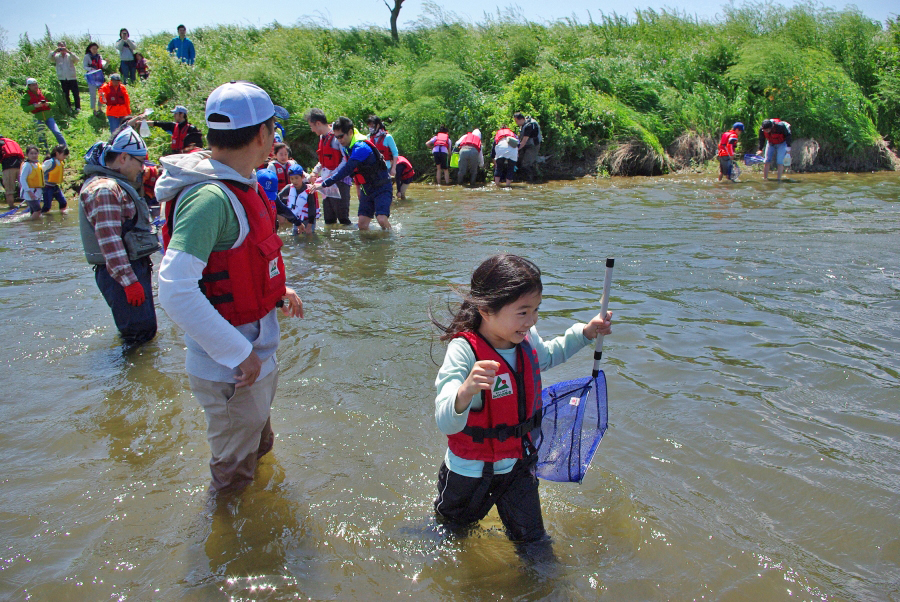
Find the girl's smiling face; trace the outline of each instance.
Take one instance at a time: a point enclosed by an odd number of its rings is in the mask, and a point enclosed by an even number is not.
[[[32,162],[36,162],[38,160],[39,156],[38,150],[35,148],[33,148],[28,151],[26,156],[28,160]]]
[[[289,154],[287,148],[281,148],[275,155],[276,160],[280,163],[285,164],[289,159]]]
[[[510,349],[523,341],[530,328],[535,325],[538,319],[538,311],[542,298],[540,291],[534,291],[524,294],[514,301],[504,306],[497,313],[490,313],[485,310],[480,311],[482,322],[478,330],[481,335],[496,349]]]

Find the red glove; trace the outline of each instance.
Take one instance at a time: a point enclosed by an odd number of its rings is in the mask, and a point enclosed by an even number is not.
[[[146,298],[144,290],[140,282],[135,282],[124,288],[124,289],[128,303],[133,306],[140,306],[145,302]]]

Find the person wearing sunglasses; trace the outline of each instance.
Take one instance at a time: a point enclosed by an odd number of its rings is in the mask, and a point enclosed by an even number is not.
[[[343,116],[333,123],[333,130],[335,137],[343,147],[347,162],[328,178],[312,185],[309,190],[313,192],[333,185],[350,175],[359,176],[357,180],[360,186],[359,195],[358,226],[360,230],[368,230],[372,219],[376,220],[383,230],[391,230],[389,221],[390,207],[393,197],[393,187],[391,177],[383,156],[374,143],[356,132],[352,120]]]

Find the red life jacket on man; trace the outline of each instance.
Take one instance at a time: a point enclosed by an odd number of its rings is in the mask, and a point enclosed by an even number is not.
[[[110,84],[106,92],[106,101],[107,106],[118,106],[126,104],[125,97],[125,91],[123,85],[113,86],[115,85]]]
[[[718,157],[733,157],[735,152],[735,146],[731,142],[732,140],[737,141],[739,134],[734,130],[730,130],[723,133],[718,146]]]
[[[35,94],[31,89],[27,89],[29,97],[29,104],[32,105],[39,103],[46,103],[47,101],[45,95],[39,90]],[[33,107],[31,113],[37,113],[49,110],[45,107]]]
[[[188,132],[190,125],[186,120],[184,122],[176,123],[172,133],[170,146],[173,151],[182,151],[184,147],[184,139]]]
[[[370,139],[378,149],[385,161],[390,161],[394,158],[390,148],[384,145],[385,136],[389,133],[385,130],[378,130]]]
[[[403,156],[398,156],[396,174],[397,172],[397,178],[402,181],[410,180],[415,177],[415,171],[408,159]]]
[[[17,158],[24,159],[25,157],[21,147],[14,140],[7,138],[1,138],[4,143],[2,147],[2,158]]]
[[[332,144],[335,137],[332,131],[327,134],[320,136],[317,151],[318,162],[325,168],[331,170],[335,170],[340,165],[342,158],[341,150],[333,148]]]
[[[444,147],[448,153],[450,150],[450,145],[449,134],[445,133],[436,133],[434,147]]]
[[[506,137],[510,137],[517,138],[514,132],[507,128],[501,128],[495,135],[494,140],[494,144],[498,143],[502,139]]]
[[[763,133],[766,139],[770,144],[775,145],[785,142],[786,138],[786,134],[783,132],[776,132],[774,126],[769,132],[763,131]],[[770,119],[776,124],[783,124],[789,132],[791,126],[788,122],[775,118]]]
[[[249,233],[240,246],[224,251],[211,252],[199,283],[202,292],[219,313],[232,325],[237,326],[260,320],[271,311],[286,293],[285,269],[280,250],[283,243],[276,231],[277,223],[274,205],[265,198],[259,188],[225,180],[221,182],[235,195],[245,211],[249,225]],[[169,245],[174,225],[176,204],[174,200],[166,203],[166,223],[163,229],[163,240],[165,248]]]
[[[470,146],[474,147],[479,150],[481,150],[481,139],[470,132],[464,136],[461,142],[460,147],[466,146]]]
[[[525,450],[534,453],[531,432],[540,426],[542,401],[540,368],[536,351],[526,339],[516,349],[518,371],[514,371],[482,335],[472,332],[462,332],[456,335],[465,339],[473,349],[477,361],[492,360],[499,363],[500,367],[491,390],[482,392],[482,406],[481,410],[470,409],[466,426],[461,432],[448,436],[448,444],[451,451],[460,458],[490,462],[511,458],[523,458]]]

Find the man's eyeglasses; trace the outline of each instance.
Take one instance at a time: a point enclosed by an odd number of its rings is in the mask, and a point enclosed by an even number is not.
[[[340,140],[344,138],[347,134],[343,133],[338,133],[340,134],[336,134],[335,137]]]

